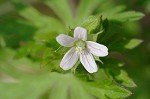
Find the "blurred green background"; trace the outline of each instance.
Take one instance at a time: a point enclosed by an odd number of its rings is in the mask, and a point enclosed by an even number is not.
[[[44,53],[41,51],[46,50],[43,55],[47,55],[47,51],[56,49],[59,45],[55,44],[55,37],[60,33],[65,32],[66,27],[70,26],[72,28],[81,22],[82,18],[78,17],[79,19],[73,22],[71,16],[68,12],[71,11],[75,19],[76,17],[75,12],[81,0],[68,0],[69,6],[65,4],[66,0],[60,0],[58,5],[57,2],[48,2],[49,0],[46,1],[42,0],[0,0],[0,80],[6,82],[10,82],[14,83],[19,81],[11,76],[13,76],[17,78],[26,79],[28,74],[33,76],[26,81],[33,83],[37,81],[32,81],[32,77],[39,74],[40,70],[39,71],[40,66],[41,56]],[[137,87],[129,89],[134,93],[126,99],[149,99],[150,95],[150,0],[99,0],[102,1],[99,6],[91,5],[87,11],[87,13],[95,7],[94,10],[91,14],[95,14],[98,12],[103,12],[117,6],[125,6],[127,10],[132,10],[139,11],[145,14],[144,18],[139,21],[133,22],[129,22],[127,21],[123,23],[123,27],[119,27],[121,29],[115,30],[121,33],[125,33],[127,38],[138,38],[144,41],[139,46],[131,50],[120,51],[124,56],[116,56],[122,58],[125,63],[126,64],[124,68],[128,73],[129,76],[134,80],[137,85]],[[57,59],[56,55],[51,54],[47,60],[51,58],[50,63],[59,65],[59,58]],[[7,85],[7,88],[2,86],[4,85],[0,85],[0,94],[7,92],[7,89],[12,88]],[[42,45],[43,41],[47,46],[53,46],[53,48],[48,49]],[[26,89],[22,87],[18,89],[23,93]],[[85,6],[79,12],[81,16],[84,11]],[[11,92],[16,89],[12,89],[7,95],[14,96]],[[82,5],[90,5],[88,0]],[[42,86],[36,89],[41,90]],[[21,72],[26,73],[20,75],[20,71]],[[16,66],[15,69],[10,66]],[[19,73],[15,72],[19,69]],[[48,33],[53,32],[53,35]],[[59,11],[62,13],[55,13]],[[116,48],[112,49],[114,52]],[[37,79],[39,81],[42,77]],[[67,8],[69,10],[63,10]],[[13,97],[8,99],[14,99]],[[48,69],[52,67],[48,67],[47,71]],[[40,99],[45,99],[44,97]]]

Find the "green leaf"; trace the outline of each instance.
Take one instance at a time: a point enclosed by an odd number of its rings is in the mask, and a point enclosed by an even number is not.
[[[92,98],[86,91],[79,80],[74,76],[71,74],[67,74],[49,73],[51,74],[45,73],[40,73],[36,75],[26,75],[21,77],[23,78],[19,79],[19,83],[14,84],[12,83],[8,83],[0,82],[1,83],[0,86],[1,87],[0,92],[5,91],[5,93],[0,96],[0,98],[5,99],[16,99],[24,96],[24,99],[40,99],[38,98],[44,99],[42,98],[46,93],[47,98],[50,99],[68,99],[66,98],[75,99],[92,99]],[[24,91],[19,91],[22,90]]]
[[[106,91],[104,91],[108,97],[116,99],[123,98],[130,96],[132,93],[129,91],[122,87],[117,86],[115,85],[111,85],[113,86],[105,87],[104,90]]]
[[[127,22],[136,21],[144,17],[144,14],[140,12],[132,11],[123,11],[127,8],[126,7],[121,5],[122,6],[117,6],[112,8],[111,10],[109,7],[109,9],[100,13],[99,14],[99,15],[103,15],[104,18],[108,18],[110,20],[114,20],[122,22]]]
[[[118,99],[127,97],[131,95],[131,92],[122,87],[120,87],[114,84],[112,84],[112,81],[108,80],[104,80],[103,82],[99,83],[90,83],[89,82],[90,86],[86,86],[87,89],[89,93],[98,98],[99,99],[107,99],[111,98],[114,99]]]
[[[124,11],[126,7],[122,5],[117,6],[113,7],[106,9],[107,8],[103,9],[105,11],[99,11],[99,13],[101,16],[102,14],[104,18],[110,18],[114,16],[116,15],[114,14],[117,14],[123,11],[123,9]],[[100,6],[99,9],[101,8]],[[108,3],[110,3],[109,1]]]
[[[107,58],[107,62],[105,59],[105,63],[101,66],[100,64],[101,70],[101,72],[102,70],[107,77],[107,79],[111,79],[115,81],[119,84],[126,87],[136,87],[136,84],[134,82],[128,75],[124,70],[122,70],[123,63],[122,62],[111,59],[112,60],[108,59]],[[98,78],[94,79],[97,80],[97,79]]]
[[[38,11],[38,10],[31,6],[24,5],[19,2],[13,2],[14,6],[15,4],[16,9],[20,15],[29,21],[37,27],[40,28],[39,32],[45,32],[43,33],[47,32],[46,33],[51,31],[54,32],[54,31],[57,32],[62,32],[64,30],[64,26],[63,25],[58,19],[48,16],[44,15]],[[52,28],[49,27],[54,27]]]
[[[79,7],[78,5],[77,12],[77,19],[78,23],[81,23],[82,21],[83,20],[89,16],[91,13],[92,15],[92,13],[96,8],[103,0],[80,0]]]
[[[124,47],[127,49],[132,49],[136,47],[142,43],[143,41],[144,40],[136,39],[131,39]]]
[[[73,16],[71,11],[67,0],[46,0],[45,4],[51,7],[62,21],[65,23],[66,23],[67,27],[68,25],[71,26],[69,25],[74,25],[73,20]]]
[[[9,75],[20,78],[20,76],[24,75],[26,73],[30,73],[39,72],[39,68],[40,70],[39,65],[41,65],[37,62],[33,62],[27,58],[26,57],[19,59],[15,60],[17,59],[14,59],[14,57],[16,53],[16,51],[6,48],[0,50],[0,56],[1,54],[0,59],[0,64],[1,64],[0,66],[1,70],[7,74],[11,74]],[[21,73],[22,71],[22,75],[18,75],[20,71]]]
[[[123,5],[120,5],[115,7],[111,9],[108,9],[110,10],[103,12],[106,13],[110,15],[119,13],[126,9],[127,8]],[[110,17],[110,16],[109,15],[109,17]]]
[[[115,77],[117,80],[121,82],[121,84],[127,87],[136,87],[137,86],[134,82],[128,75],[124,70],[121,70],[119,75],[118,75]]]
[[[126,22],[135,21],[139,20],[144,17],[144,14],[140,12],[132,11],[125,11],[127,12],[123,12],[119,14],[117,14],[113,17],[112,18],[112,19],[117,20],[122,22]]]
[[[60,64],[62,57],[63,56],[58,53],[54,52],[54,50],[49,49],[51,48],[46,48],[44,52],[43,52],[41,64],[41,69],[43,69],[47,71],[53,71],[62,72],[62,69],[60,68]]]
[[[1,16],[0,19],[0,21],[2,21],[4,22],[0,24],[0,35],[2,35],[5,41],[7,46],[15,48],[19,46],[20,43],[21,45],[21,41],[22,42],[26,43],[28,40],[32,40],[33,38],[34,33],[37,31],[37,28],[33,26],[24,20],[20,19],[18,19],[15,17],[5,16]],[[17,29],[15,28],[16,26],[17,28]]]

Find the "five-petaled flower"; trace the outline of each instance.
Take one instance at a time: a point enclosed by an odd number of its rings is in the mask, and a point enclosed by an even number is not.
[[[56,37],[57,42],[61,45],[65,47],[71,47],[71,48],[64,56],[60,64],[60,67],[65,70],[69,70],[70,69],[75,65],[79,58],[81,62],[85,69],[90,73],[98,72],[97,71],[98,69],[95,61],[93,57],[93,55],[101,57],[107,56],[108,54],[108,48],[105,46],[92,41],[86,41],[87,39],[87,30],[81,27],[76,27],[74,31],[74,38],[70,36],[68,36],[64,34],[60,34],[60,35]]]

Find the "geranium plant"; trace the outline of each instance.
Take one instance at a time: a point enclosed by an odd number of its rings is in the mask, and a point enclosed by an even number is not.
[[[43,10],[41,11],[39,6],[23,3],[19,0],[13,0],[9,2],[14,7],[16,16],[6,15],[0,17],[6,24],[0,24],[0,32],[4,33],[0,37],[0,58],[1,70],[0,74],[2,74],[0,85],[0,92],[4,94],[0,94],[0,99],[71,99],[121,99],[129,96],[133,93],[128,88],[136,87],[136,85],[123,68],[126,64],[125,60],[117,56],[123,54],[126,50],[130,50],[142,43],[141,39],[128,37],[126,33],[127,27],[124,27],[124,24],[129,24],[140,19],[144,16],[142,13],[126,9],[126,7],[122,5],[116,5],[114,1],[110,0],[80,0],[74,11],[71,4],[69,4],[68,0],[45,0],[37,4],[44,6],[48,11]],[[10,39],[8,36],[16,37]],[[49,15],[45,13],[49,11]]]

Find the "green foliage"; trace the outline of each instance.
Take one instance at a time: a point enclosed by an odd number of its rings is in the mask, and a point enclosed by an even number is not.
[[[45,5],[51,9],[55,15],[46,15],[40,12],[35,6],[26,4],[18,0],[12,0],[12,4],[14,5],[17,16],[12,16],[8,15],[0,16],[0,94],[0,99],[16,99],[20,98],[25,99],[122,99],[127,97],[132,94],[128,89],[136,86],[135,82],[128,75],[124,68],[127,64],[122,53],[125,53],[126,50],[135,48],[142,43],[142,40],[130,37],[126,32],[128,28],[127,26],[129,22],[136,21],[140,19],[144,16],[141,12],[127,11],[125,6],[116,6],[112,0],[109,0],[110,2],[103,0],[80,0],[75,12],[71,10],[68,0],[46,0],[42,2]],[[96,62],[99,68],[98,72],[93,74],[89,74],[83,67],[80,63],[75,65],[79,66],[73,74],[71,70],[65,71],[61,69],[59,65],[61,60],[63,56],[69,49],[61,46],[56,42],[56,37],[61,33],[65,33],[73,37],[73,32],[75,27],[79,25],[87,29],[88,33],[88,40],[96,41],[107,46],[109,50],[109,56],[104,58],[95,57]],[[65,28],[69,25],[69,29]],[[118,57],[116,56],[121,55]]]
[[[99,83],[97,82],[88,83],[80,80],[70,73],[66,74],[61,74],[50,72],[52,73],[47,73],[42,72],[37,66],[39,65],[36,63],[32,62],[26,58],[22,58],[18,60],[13,60],[13,55],[16,53],[12,50],[8,49],[5,49],[1,50],[1,57],[3,57],[0,62],[1,64],[1,70],[3,70],[1,79],[0,88],[1,86],[0,92],[6,91],[4,92],[6,93],[2,94],[1,94],[0,98],[9,99],[9,98],[15,99],[24,96],[24,99],[35,99],[44,97],[56,99],[65,99],[70,96],[70,99],[78,99],[76,98],[85,99],[94,99],[93,95],[94,96],[97,97],[101,99],[103,97],[108,98],[106,97],[122,98],[127,96],[131,94],[130,92],[116,85],[111,81],[103,81]],[[11,64],[7,63],[8,59]],[[19,93],[17,92],[21,90],[24,90]],[[12,56],[12,57],[7,57],[9,56],[7,55]],[[98,94],[99,91],[100,94]],[[58,95],[55,94],[57,93]],[[12,97],[13,94],[13,98]]]
[[[4,92],[6,93],[2,94],[1,94],[0,98],[9,99],[9,98],[15,99],[24,96],[24,99],[35,99],[44,97],[56,99],[65,99],[70,96],[70,99],[78,99],[76,98],[85,99],[94,99],[94,97],[92,96],[98,97],[101,99],[103,97],[108,98],[106,97],[122,98],[127,96],[131,94],[130,92],[116,85],[114,85],[112,81],[106,81],[99,83],[98,82],[86,83],[85,82],[80,80],[70,73],[66,74],[61,74],[50,72],[52,73],[44,73],[38,69],[38,64],[33,62],[25,58],[22,58],[18,60],[13,60],[13,54],[14,56],[15,52],[9,49],[4,49],[2,50],[1,51],[1,57],[3,57],[0,62],[1,64],[1,70],[3,70],[1,79],[0,88],[1,86],[0,92],[6,91]],[[24,90],[19,93],[18,95],[19,90]],[[11,64],[7,63],[8,59]],[[7,55],[12,56],[12,57],[7,57],[9,56]],[[100,96],[102,93],[102,97]],[[100,94],[96,93],[99,92]],[[55,94],[57,93],[58,95]],[[12,97],[13,94],[13,98]]]

